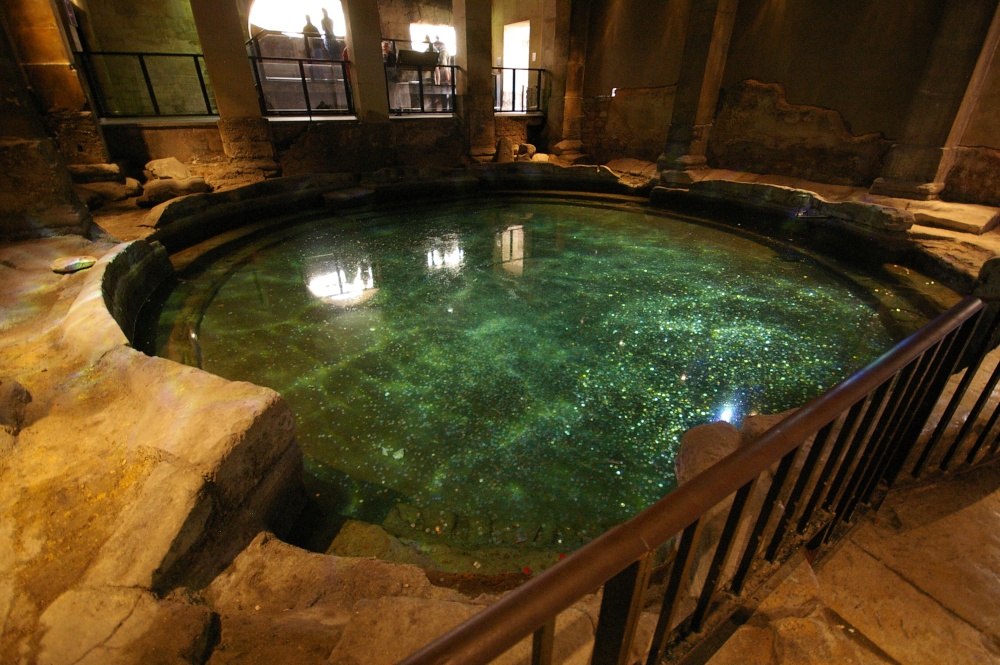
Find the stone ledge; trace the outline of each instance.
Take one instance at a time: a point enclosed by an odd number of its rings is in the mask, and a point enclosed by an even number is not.
[[[906,240],[907,232],[913,224],[913,214],[885,206],[853,201],[827,201],[811,191],[766,183],[740,182],[729,180],[703,180],[691,184],[689,188],[683,190],[663,187],[654,188],[650,198],[653,205],[668,205],[674,202],[686,200],[699,200],[712,203],[734,204],[762,211],[782,214],[788,217],[816,223],[824,223],[842,227],[856,234],[880,236],[885,239]]]

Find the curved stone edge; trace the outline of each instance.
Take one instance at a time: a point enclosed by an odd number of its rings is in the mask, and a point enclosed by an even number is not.
[[[95,264],[62,324],[62,346],[86,368],[93,381],[100,380],[121,393],[116,399],[144,405],[130,420],[107,431],[107,449],[94,454],[113,455],[123,448],[141,448],[155,460],[149,473],[140,478],[128,502],[121,507],[115,526],[76,585],[65,591],[41,616],[41,662],[69,662],[60,645],[75,644],[84,629],[103,648],[124,655],[130,642],[149,640],[147,625],[128,627],[136,594],[140,594],[161,627],[178,613],[191,615],[190,625],[184,627],[195,651],[204,647],[203,636],[217,618],[197,602],[161,600],[160,595],[180,587],[203,588],[262,531],[288,528],[279,517],[292,514],[301,504],[302,455],[294,437],[295,423],[290,407],[275,391],[244,382],[231,382],[204,371],[134,351],[123,327],[132,331],[138,311],[150,290],[174,272],[162,246],[139,241],[117,245]],[[102,616],[108,605],[121,606],[121,616],[109,626]],[[72,608],[73,621],[65,621],[65,608]]]
[[[727,180],[704,180],[690,184],[688,189],[657,187],[653,189],[650,199],[653,205],[664,206],[682,205],[694,202],[713,204],[738,205],[748,209],[778,214],[815,224],[838,227],[857,235],[875,238],[888,245],[902,245],[908,242],[907,233],[915,221],[911,213],[882,205],[854,201],[830,202],[810,191],[778,185]]]

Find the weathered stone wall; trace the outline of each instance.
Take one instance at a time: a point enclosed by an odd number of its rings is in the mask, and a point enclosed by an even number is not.
[[[89,226],[90,217],[73,191],[69,172],[55,142],[47,136],[36,103],[37,97],[30,95],[26,82],[5,31],[0,31],[0,239],[8,240],[64,233],[84,233]]]
[[[950,201],[1000,206],[1000,150],[987,147],[978,147],[972,148],[963,147],[955,149],[955,163],[945,179],[945,187],[939,196],[945,200]]]
[[[81,38],[89,51],[112,51],[190,54],[203,52],[188,0],[168,0],[160,2],[137,3],[129,0],[76,0],[77,14]],[[136,58],[125,56],[94,56],[92,69],[98,81],[93,84],[101,90],[102,102],[111,114],[132,115],[154,115],[154,109],[147,92],[144,76]],[[145,61],[162,114],[189,114],[206,113],[195,63],[191,58],[148,56]],[[208,78],[202,63],[202,74]]]
[[[819,182],[867,187],[879,174],[891,144],[878,133],[855,136],[851,134],[839,113],[830,109],[788,104],[781,85],[748,80],[735,84],[728,89],[713,126],[708,148],[708,161],[712,167],[791,176]]]
[[[190,2],[186,0],[161,0],[157,2],[137,3],[131,0],[74,0],[83,38],[87,40],[90,50],[101,51],[200,52],[200,43],[194,22]]]
[[[131,173],[138,173],[148,161],[172,156],[185,163],[214,162],[226,159],[221,136],[215,123],[180,125],[160,127],[148,125],[113,125],[105,127],[105,134],[109,149],[115,160],[123,162]]]
[[[613,88],[652,88],[676,85],[685,36],[688,2],[684,0],[671,0],[656,2],[645,0],[593,0],[591,4],[584,90],[585,98],[611,94]]]
[[[965,131],[959,140],[959,144],[963,146],[988,148],[1000,150],[1000,114],[996,113],[1000,105],[1000,52],[994,52],[990,66],[977,103],[974,107]]]
[[[540,61],[542,46],[542,30],[543,4],[542,0],[496,0],[493,4],[493,19],[492,24],[493,32],[492,49],[494,66],[509,66],[502,62],[504,25],[526,21],[530,21],[529,50],[537,56],[534,62],[529,62],[529,67],[535,68],[544,66]]]
[[[723,84],[727,89],[740,80],[752,79],[783,84],[791,102],[839,110],[853,133],[881,132],[890,139],[898,139],[912,97],[920,80],[945,3],[938,0],[878,0],[834,4],[801,0],[741,0],[738,7]]]
[[[580,139],[588,151],[602,153],[602,141],[606,126],[611,99],[610,95],[594,97],[587,97],[582,100],[582,114]]]
[[[283,123],[272,128],[284,176],[308,173],[369,172],[388,167],[439,167],[448,168],[462,165],[465,160],[464,131],[460,122],[453,118],[407,119],[385,123],[319,123],[299,124]]]
[[[55,139],[65,161],[71,164],[97,164],[107,162],[106,148],[95,119],[89,111],[87,98],[78,74],[72,63],[60,25],[62,20],[57,13],[62,6],[43,0],[11,0],[5,4],[5,26],[17,52],[21,67],[31,87],[33,100],[37,105],[49,136]]]
[[[421,23],[433,25],[452,25],[453,21],[452,16],[451,0],[379,0],[379,11],[382,37],[396,39],[408,39],[410,35],[410,23]]]
[[[540,145],[542,139],[540,135],[543,123],[542,118],[531,116],[510,116],[498,115],[495,120],[496,126],[495,132],[498,142],[504,138],[509,138],[515,144],[529,143],[536,146],[540,152],[546,152],[551,146]]]
[[[945,179],[945,187],[940,196],[943,200],[1000,206],[1000,114],[996,113],[1000,105],[1000,53],[995,53],[986,79],[965,131],[959,142],[961,146],[955,149],[954,164]]]
[[[594,162],[603,164],[615,159],[631,158],[655,162],[666,142],[676,91],[676,86],[637,89],[619,88],[614,96],[603,96],[584,100],[584,122],[582,140]]]

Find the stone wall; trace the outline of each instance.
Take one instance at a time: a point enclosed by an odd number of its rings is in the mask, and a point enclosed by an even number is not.
[[[7,41],[8,32],[0,30],[0,239],[6,240],[66,233],[85,233],[89,226],[90,217],[73,190],[69,172],[55,142],[48,138],[36,104],[38,97],[30,93],[27,81],[14,56],[14,46]]]
[[[498,142],[504,138],[509,138],[515,144],[529,143],[536,146],[539,152],[546,152],[551,149],[551,146],[542,145],[541,131],[544,124],[544,118],[532,116],[510,116],[498,115],[495,119],[495,131]]]
[[[727,89],[739,81],[749,79],[783,84],[791,102],[839,110],[853,133],[881,132],[890,139],[899,138],[910,102],[922,76],[933,39],[946,3],[939,0],[870,0],[832,5],[808,0],[740,0],[722,85]]]
[[[824,183],[860,186],[869,186],[879,174],[890,145],[880,134],[875,133],[858,136],[851,134],[838,111],[810,106],[788,104],[781,85],[748,80],[735,84],[727,90],[713,126],[708,148],[708,162],[713,167],[752,172],[791,176]]]
[[[958,202],[1000,206],[1000,150],[986,147],[973,148],[961,147],[955,149],[955,162],[945,179],[945,187],[940,196],[943,200]]]
[[[604,96],[585,99],[582,139],[594,162],[604,164],[614,159],[627,158],[655,161],[661,153],[666,142],[676,91],[676,86],[637,89],[619,88],[614,96]]]
[[[174,124],[161,127],[150,125],[107,125],[104,130],[109,149],[115,160],[123,163],[130,174],[137,176],[148,161],[168,157],[175,157],[184,163],[217,162],[227,159],[216,122],[185,125]]]
[[[993,52],[993,57],[977,102],[973,108],[965,130],[958,143],[963,146],[988,148],[1000,151],[1000,114],[996,113],[1000,105],[1000,50]]]
[[[535,62],[529,62],[529,67],[535,68],[544,66],[540,61],[542,46],[542,24],[543,4],[542,0],[496,0],[493,4],[493,19],[492,24],[493,32],[492,49],[494,66],[509,66],[502,62],[504,43],[504,25],[526,21],[530,22],[529,46],[530,52],[535,54],[536,58]]]
[[[286,123],[273,125],[272,130],[284,176],[308,173],[369,172],[388,167],[437,167],[448,168],[462,165],[465,161],[465,131],[459,119],[448,117],[429,119],[408,118],[388,123],[370,123],[364,124],[331,122],[294,124]]]
[[[677,85],[686,27],[688,2],[679,1],[653,2],[646,0],[593,0],[591,4],[584,88],[584,97],[592,97],[611,94],[613,88],[652,88]]]
[[[194,54],[203,52],[188,0],[170,0],[159,2],[137,3],[126,0],[76,0],[76,13],[81,39],[89,51],[150,52],[172,54]],[[94,79],[92,83],[109,115],[154,115],[154,108],[148,94],[144,77],[137,58],[128,56],[93,56],[91,70]],[[146,65],[161,113],[186,115],[207,113],[194,60],[189,57],[163,56],[147,56]],[[201,61],[202,76],[208,78]]]
[[[379,11],[382,36],[386,38],[399,39],[408,39],[410,35],[410,23],[421,23],[433,25],[449,25],[453,24],[451,0],[379,0]],[[400,43],[399,48],[405,47]]]

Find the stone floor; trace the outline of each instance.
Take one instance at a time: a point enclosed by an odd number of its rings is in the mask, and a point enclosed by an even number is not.
[[[93,626],[78,625],[84,602],[113,603],[105,598],[67,595],[114,527],[102,502],[125,502],[137,483],[128,473],[158,461],[101,458],[103,421],[111,416],[106,388],[90,374],[86,359],[57,357],[65,351],[58,330],[84,277],[53,275],[48,263],[59,256],[104,253],[117,241],[148,236],[145,213],[125,204],[99,212],[94,219],[105,233],[95,242],[73,237],[0,246],[0,374],[14,375],[33,391],[20,439],[11,444],[40,451],[15,467],[0,445],[0,504],[17,511],[0,519],[0,661],[33,663],[33,654],[48,654],[47,662],[165,662],[150,654],[143,658],[111,641],[87,643]],[[1000,663],[1000,466],[989,467],[925,487],[897,491],[838,548],[813,564],[803,561],[711,661],[714,665],[734,663]],[[262,535],[205,592],[203,601],[183,596],[160,598],[123,586],[121,602],[137,635],[146,630],[145,648],[152,644],[148,625],[160,626],[162,636],[197,652],[221,616],[223,634],[210,662],[287,662],[298,649],[300,662],[391,663],[415,647],[399,639],[409,621],[440,616],[443,625],[469,613],[490,598],[468,599],[451,589],[434,588],[417,568],[388,569],[378,563],[309,554]],[[879,203],[921,208],[926,216],[911,232],[913,238],[972,277],[985,259],[1000,255],[995,208],[885,201]],[[864,199],[865,190],[714,171],[712,177],[734,177],[810,189],[832,200]],[[44,621],[65,623],[62,633],[80,636],[65,654],[46,642],[45,634],[16,634],[17,626],[46,625]],[[574,649],[592,633],[591,613],[582,607],[566,620]],[[359,566],[365,574],[318,589],[308,571],[331,581]],[[86,411],[89,425],[70,437],[45,433],[71,430],[78,411]],[[114,408],[131,414],[134,400],[126,394],[115,397]],[[367,651],[375,638],[385,649],[377,654]],[[168,612],[176,623],[153,621]],[[4,572],[16,567],[22,584]],[[48,483],[44,495],[34,491],[42,483]]]
[[[757,664],[782,665],[814,663],[934,665],[964,665],[1000,663],[1000,464],[995,463],[927,486],[898,490],[889,494],[878,513],[864,518],[845,541],[812,565],[801,559],[789,576],[709,662],[713,665]]]

